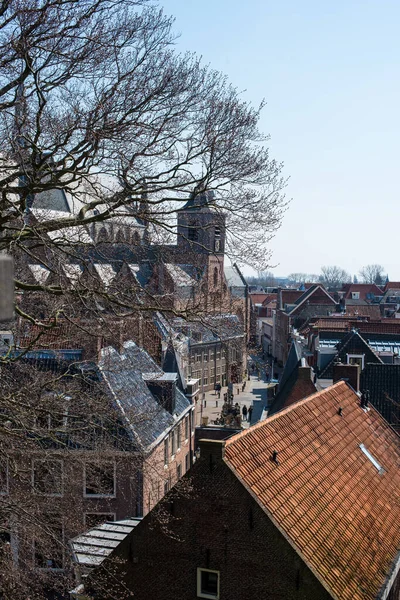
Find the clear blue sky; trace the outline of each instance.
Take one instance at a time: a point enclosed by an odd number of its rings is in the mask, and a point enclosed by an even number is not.
[[[399,222],[400,66],[400,0],[250,0],[246,2],[235,0],[160,0],[165,12],[176,17],[175,30],[182,35],[177,43],[178,49],[195,51],[203,56],[205,62],[227,74],[234,85],[244,92],[244,97],[257,105],[263,97],[268,101],[261,122],[261,130],[271,135],[270,148],[274,157],[285,162],[285,172],[290,178],[287,195],[294,200],[272,245],[274,262],[280,265],[273,271],[277,276],[299,271],[318,273],[322,264],[337,264],[354,274],[366,263],[382,263],[392,280],[400,280],[399,241]]]

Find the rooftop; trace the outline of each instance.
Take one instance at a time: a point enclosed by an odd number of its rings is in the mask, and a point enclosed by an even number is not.
[[[303,400],[228,440],[225,446],[225,460],[329,591],[332,597],[344,600],[372,600],[378,598],[386,588],[400,548],[400,441],[397,435],[373,407],[368,410],[361,409],[359,396],[342,381]],[[276,460],[272,458],[275,450]]]

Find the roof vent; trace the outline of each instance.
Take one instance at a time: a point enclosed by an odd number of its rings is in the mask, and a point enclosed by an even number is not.
[[[275,450],[273,450],[271,459],[275,464],[279,465],[278,456],[278,452]]]
[[[378,471],[379,474],[382,475],[385,473],[385,470],[365,446],[364,444],[360,444],[359,446],[361,450],[364,454],[370,461]]]
[[[343,408],[341,407],[338,408],[338,413],[336,413],[340,416],[343,416]]]

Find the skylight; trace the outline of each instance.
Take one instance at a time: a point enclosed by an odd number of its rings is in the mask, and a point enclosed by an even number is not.
[[[381,476],[385,471],[384,469],[363,444],[360,444],[360,449],[375,467],[378,471]]]

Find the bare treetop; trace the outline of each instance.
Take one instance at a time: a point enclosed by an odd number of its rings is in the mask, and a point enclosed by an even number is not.
[[[285,205],[282,193],[285,183],[281,176],[281,165],[271,158],[265,144],[267,138],[258,131],[258,118],[263,105],[255,108],[242,100],[223,75],[205,66],[192,54],[178,55],[173,48],[172,20],[145,1],[134,2],[106,0],[70,2],[63,0],[25,1],[2,3],[0,32],[0,136],[2,152],[0,171],[3,247],[21,244],[60,229],[60,221],[55,214],[43,224],[25,224],[21,238],[21,227],[11,225],[16,218],[24,218],[38,194],[59,188],[75,197],[85,181],[89,192],[78,212],[62,222],[63,228],[110,219],[118,208],[130,205],[145,189],[153,223],[168,223],[168,215],[193,192],[198,193],[206,189],[217,190],[214,207],[228,214],[228,248],[235,259],[267,264],[268,260],[267,242],[279,226]],[[93,184],[94,174],[100,174],[105,185],[99,187]]]

